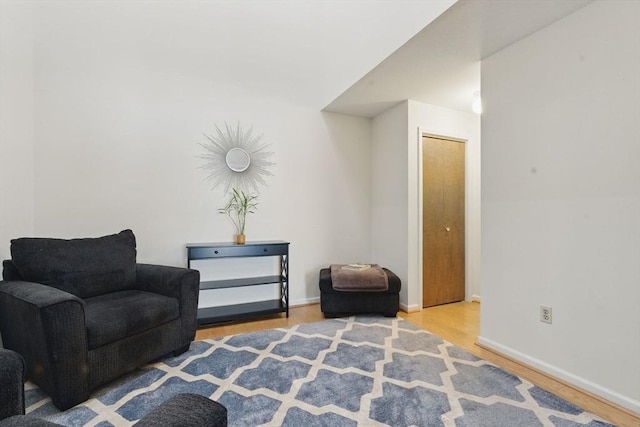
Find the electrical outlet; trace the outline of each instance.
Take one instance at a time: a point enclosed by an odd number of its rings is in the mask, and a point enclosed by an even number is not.
[[[540,321],[546,323],[551,324],[552,322],[552,308],[547,306],[540,306]]]

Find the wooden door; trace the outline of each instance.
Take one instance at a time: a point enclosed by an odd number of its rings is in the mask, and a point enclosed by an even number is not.
[[[464,300],[465,291],[465,146],[462,142],[430,137],[423,137],[423,307],[427,307],[442,304]]]

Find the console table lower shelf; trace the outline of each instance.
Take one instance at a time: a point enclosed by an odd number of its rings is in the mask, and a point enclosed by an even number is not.
[[[198,309],[198,324],[203,325],[242,319],[259,316],[287,312],[287,306],[280,300],[265,300],[263,301],[223,306],[207,307]]]

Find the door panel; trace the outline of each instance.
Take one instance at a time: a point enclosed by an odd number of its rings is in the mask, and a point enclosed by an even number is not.
[[[465,294],[465,208],[464,204],[465,184],[465,145],[461,142],[423,136],[423,306],[425,307],[464,300]]]

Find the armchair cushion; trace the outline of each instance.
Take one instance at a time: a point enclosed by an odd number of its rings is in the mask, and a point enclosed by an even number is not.
[[[84,300],[87,329],[88,347],[92,349],[153,328],[170,321],[178,318],[180,314],[178,301],[174,298],[137,290],[127,290],[93,297]]]
[[[112,292],[134,289],[136,284],[136,241],[132,230],[125,230],[117,234],[96,238],[66,239],[42,238],[19,238],[11,241],[11,253],[13,262],[19,273],[25,281],[41,283],[49,285],[73,294],[81,298],[88,298]]]

